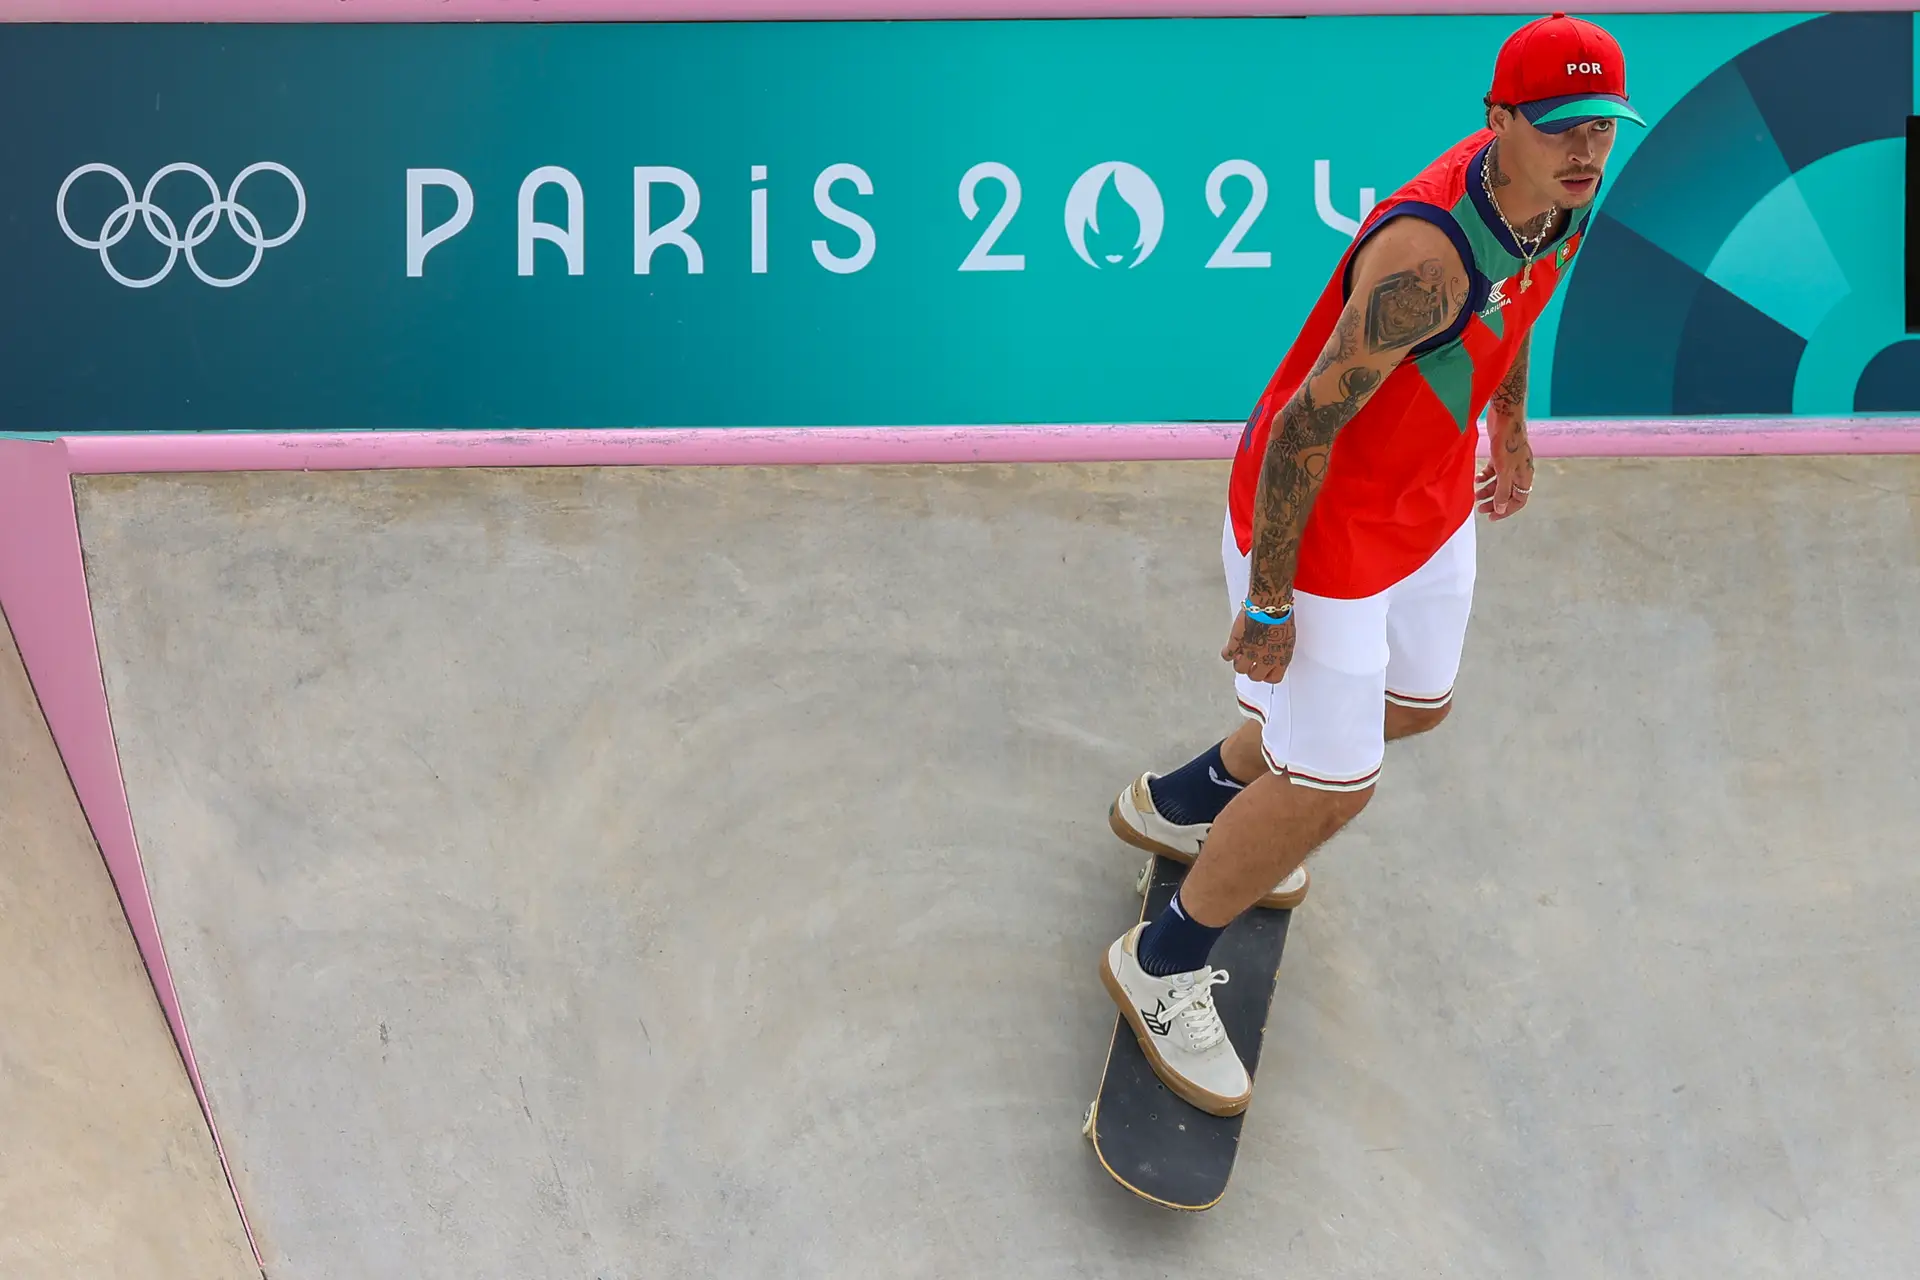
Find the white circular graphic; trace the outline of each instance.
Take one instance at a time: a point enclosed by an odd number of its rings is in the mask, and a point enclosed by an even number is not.
[[[1097,258],[1087,247],[1087,231],[1099,232],[1097,212],[1101,192],[1111,179],[1119,196],[1133,212],[1140,226],[1133,259],[1125,264],[1132,269],[1147,259],[1157,245],[1164,227],[1164,204],[1153,180],[1137,166],[1112,160],[1087,169],[1074,183],[1066,200],[1065,219],[1066,232],[1078,256],[1089,265],[1100,269],[1126,261],[1125,254],[1103,253]]]
[[[166,278],[183,252],[191,270],[202,282],[215,287],[234,287],[251,277],[261,264],[266,250],[288,243],[302,226],[307,209],[304,188],[289,168],[273,162],[257,162],[240,171],[224,194],[205,168],[177,161],[153,173],[137,196],[128,177],[111,165],[91,162],[71,172],[61,184],[56,200],[56,216],[63,231],[76,246],[97,251],[110,278],[129,288],[146,288]],[[279,235],[268,239],[257,216],[238,201],[240,189],[249,176],[265,171],[277,174],[289,182],[298,203],[291,225]],[[106,217],[97,236],[81,236],[70,224],[66,206],[69,191],[78,179],[94,172],[110,177],[121,187],[123,202]],[[193,252],[216,234],[222,214],[240,240],[254,250],[249,266],[233,277],[215,277],[203,270]],[[150,235],[168,251],[165,264],[154,274],[140,279],[124,275],[111,260],[111,250],[132,232],[137,215]],[[184,236],[172,216],[154,202],[152,193],[163,178],[175,173],[189,173],[202,180],[209,200],[187,220]]]

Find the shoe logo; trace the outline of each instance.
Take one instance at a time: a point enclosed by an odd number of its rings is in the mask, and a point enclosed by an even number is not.
[[[1244,789],[1244,785],[1229,777],[1223,777],[1209,765],[1208,771],[1210,779],[1217,785],[1226,788],[1237,790]]]
[[[1151,1012],[1144,1010],[1140,1010],[1145,1024],[1152,1033],[1159,1036],[1165,1036],[1169,1034],[1171,1029],[1170,1022],[1161,1017],[1165,1012],[1164,998],[1156,1001],[1156,1008]]]

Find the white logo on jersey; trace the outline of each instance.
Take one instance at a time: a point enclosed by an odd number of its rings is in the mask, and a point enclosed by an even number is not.
[[[1492,285],[1486,305],[1479,314],[1483,316],[1489,315],[1509,304],[1513,300],[1505,295],[1503,289],[1503,282],[1495,281]]]

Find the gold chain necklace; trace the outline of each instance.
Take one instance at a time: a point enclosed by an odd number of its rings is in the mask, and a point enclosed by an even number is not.
[[[1495,198],[1490,178],[1492,161],[1495,148],[1490,146],[1483,159],[1482,170],[1483,188],[1492,207],[1515,244],[1522,250],[1523,274],[1520,288],[1522,293],[1531,287],[1531,266],[1553,227],[1558,210],[1557,205],[1550,205],[1543,229],[1535,239],[1532,247],[1528,248],[1526,242],[1507,219]]]

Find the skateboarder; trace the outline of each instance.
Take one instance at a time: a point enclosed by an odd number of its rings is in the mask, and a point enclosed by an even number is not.
[[[1233,620],[1225,646],[1245,724],[1197,758],[1165,776],[1146,773],[1118,796],[1112,821],[1134,843],[1194,861],[1166,911],[1124,933],[1102,956],[1103,978],[1163,1083],[1211,1114],[1235,1115],[1250,1102],[1251,1079],[1214,1010],[1210,990],[1230,976],[1207,965],[1212,945],[1230,922],[1260,901],[1299,896],[1306,857],[1363,811],[1380,776],[1386,741],[1432,729],[1447,715],[1465,636],[1476,569],[1474,509],[1500,521],[1525,509],[1535,475],[1525,424],[1529,332],[1578,249],[1620,121],[1645,124],[1627,103],[1624,59],[1616,41],[1597,25],[1557,13],[1519,28],[1497,53],[1483,128],[1454,145],[1369,214],[1250,415],[1232,466],[1222,550]],[[1491,464],[1476,474],[1477,419],[1487,409]]]

